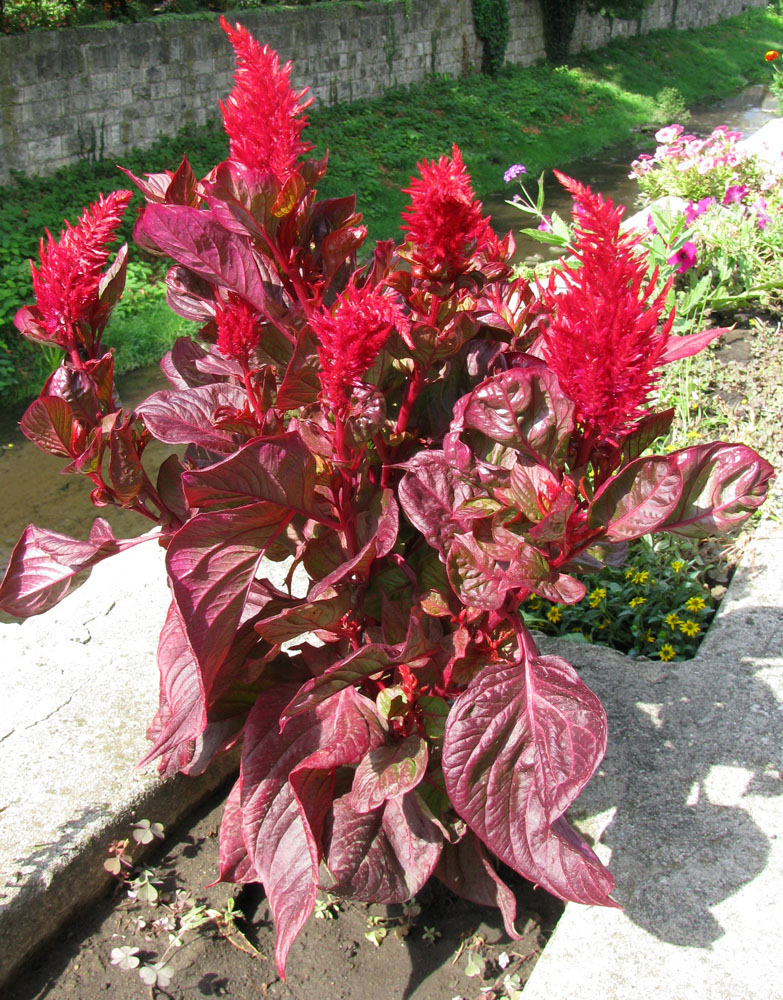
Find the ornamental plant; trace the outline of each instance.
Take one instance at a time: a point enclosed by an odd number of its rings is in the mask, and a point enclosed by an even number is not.
[[[706,139],[686,134],[681,124],[671,124],[658,130],[654,135],[658,145],[654,154],[641,154],[632,162],[629,177],[636,180],[643,195],[650,201],[669,195],[675,195],[696,202],[711,197],[719,201],[732,196],[731,188],[746,188],[757,192],[761,187],[764,172],[755,155],[743,152],[737,145],[743,134],[719,125]]]
[[[403,244],[380,243],[360,268],[355,255],[367,236],[353,198],[317,199],[328,161],[307,159],[305,94],[294,91],[274,52],[223,20],[238,62],[234,89],[222,106],[231,155],[199,179],[185,159],[175,171],[130,178],[147,198],[133,235],[145,250],[171,259],[167,299],[177,314],[202,323],[199,340],[180,339],[161,363],[171,385],[127,412],[118,400],[101,334],[123,287],[127,247],[109,265],[107,249],[129,195],[101,199],[55,241],[50,235],[33,270],[36,303],[16,316],[22,335],[63,348],[63,361],[21,420],[24,434],[93,482],[93,503],[133,509],[156,524],[172,594],[158,648],[162,697],[148,734],[162,773],[200,774],[216,756],[241,743],[240,775],[227,800],[221,831],[220,878],[236,882],[262,881],[277,927],[276,961],[282,976],[290,946],[313,910],[319,884],[338,897],[389,903],[409,899],[433,875],[470,900],[500,907],[508,933],[514,937],[515,901],[496,868],[498,860],[565,900],[612,906],[613,878],[564,815],[598,766],[607,745],[607,720],[600,702],[563,658],[541,654],[518,612],[530,595],[571,606],[587,593],[577,574],[620,560],[626,543],[653,530],[696,537],[732,529],[764,501],[772,467],[744,445],[711,443],[660,456],[646,453],[671,423],[672,411],[654,412],[650,400],[661,366],[702,349],[719,331],[677,338],[635,236],[620,232],[622,209],[562,175],[575,201],[574,260],[536,288],[510,271],[513,240],[497,238],[476,200],[459,149],[421,166],[409,185]],[[128,546],[99,518],[86,542],[29,526],[14,550],[0,590],[0,607],[19,617],[44,612],[62,598],[84,570]],[[276,588],[266,577],[266,559],[305,571],[306,593]],[[144,450],[152,436],[176,448],[153,479],[144,468]]]

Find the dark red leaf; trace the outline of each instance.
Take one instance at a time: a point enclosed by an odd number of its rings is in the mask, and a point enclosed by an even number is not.
[[[506,932],[513,940],[519,940],[521,936],[516,930],[514,923],[516,916],[516,900],[514,894],[499,877],[486,853],[484,846],[471,830],[467,830],[464,837],[456,844],[445,843],[434,874],[454,893],[479,905],[498,907],[501,911]]]
[[[744,445],[717,442],[684,449],[668,456],[668,461],[677,469],[683,480],[683,487],[676,506],[658,529],[694,537],[727,532],[741,525],[765,500],[774,469],[752,449]]]
[[[391,800],[371,812],[358,814],[350,805],[350,794],[338,798],[333,805],[325,863],[336,881],[327,889],[335,895],[357,900],[390,903],[404,902],[420,890],[435,869],[442,847],[442,835],[434,823],[426,817],[419,805],[415,791]]]
[[[599,700],[580,679],[572,667],[559,657],[537,656],[518,664],[500,663],[487,665],[454,702],[447,722],[443,753],[443,771],[451,802],[469,826],[500,859],[528,879],[566,900],[609,905],[613,880],[589,848],[559,820],[598,767],[606,748],[607,730],[606,717]]]
[[[510,448],[523,455],[529,455],[538,463],[557,471],[562,466],[574,424],[574,404],[560,389],[555,375],[542,365],[536,367],[514,368],[490,378],[455,404],[452,431],[476,431],[490,442],[485,444],[475,440],[478,456],[494,465],[501,465],[506,451]]]
[[[240,793],[242,835],[253,870],[263,882],[277,928],[276,963],[282,977],[289,948],[313,910],[317,890],[323,825],[332,797],[335,769],[356,762],[384,737],[372,704],[352,689],[291,722],[280,732],[280,712],[293,691],[290,685],[282,685],[260,696],[247,722],[241,768]],[[233,857],[237,843],[229,830],[228,852]]]
[[[209,692],[234,640],[258,564],[266,549],[285,528],[292,515],[288,510],[272,503],[261,502],[232,510],[202,513],[188,521],[173,537],[169,545],[166,562],[172,589],[191,647],[198,662],[205,691]]]
[[[233,452],[236,447],[236,433],[214,426],[217,411],[223,406],[240,412],[244,407],[247,399],[245,389],[235,384],[223,383],[213,383],[183,390],[162,390],[149,396],[136,410],[154,437],[168,444],[193,444],[217,452]]]
[[[120,542],[115,539],[107,522],[96,518],[88,541],[80,541],[55,532],[29,525],[14,548],[0,587],[0,609],[11,615],[23,618],[43,613],[56,605],[74,585],[76,576],[106,558],[120,551]]]
[[[606,482],[593,499],[588,512],[588,524],[591,529],[606,527],[606,537],[613,541],[627,541],[660,529],[681,499],[683,487],[683,478],[677,466],[669,457],[651,456],[635,460]]]
[[[425,776],[429,756],[426,741],[416,734],[412,734],[400,743],[393,745],[382,745],[368,752],[357,768],[354,777],[350,799],[351,808],[360,813],[371,812],[388,799],[397,798],[415,788]]]
[[[20,423],[21,432],[42,450],[51,454],[63,457],[73,458],[76,452],[75,430],[77,434],[81,429],[78,424],[74,427],[73,411],[69,403],[59,397],[45,396],[33,401],[24,414]]]

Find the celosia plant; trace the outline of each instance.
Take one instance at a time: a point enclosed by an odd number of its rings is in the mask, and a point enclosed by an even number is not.
[[[319,884],[338,897],[389,903],[407,900],[433,875],[472,901],[500,906],[508,933],[514,937],[515,898],[496,870],[497,859],[564,899],[611,906],[612,876],[565,819],[565,812],[600,764],[608,726],[601,703],[564,659],[539,652],[518,611],[531,595],[570,605],[586,595],[577,573],[620,559],[625,542],[654,530],[695,536],[732,529],[762,503],[773,469],[748,447],[716,443],[660,456],[646,454],[673,416],[651,411],[650,394],[662,364],[699,351],[716,333],[674,338],[634,237],[620,234],[620,209],[567,179],[577,203],[576,264],[536,293],[511,273],[512,239],[498,240],[476,199],[458,149],[421,169],[409,188],[405,244],[380,243],[366,267],[356,267],[356,253],[366,236],[352,198],[317,200],[327,161],[303,160],[302,103],[273,54],[223,22],[238,55],[237,86],[223,107],[232,155],[199,180],[185,160],[175,172],[134,179],[148,199],[134,232],[140,246],[173,259],[167,285],[172,309],[202,323],[200,341],[180,340],[161,364],[171,384],[128,413],[120,408],[100,333],[121,288],[126,249],[95,285],[109,232],[95,221],[121,207],[95,208],[46,260],[70,260],[79,282],[57,266],[64,304],[74,286],[92,291],[67,317],[75,342],[21,422],[27,436],[94,480],[93,501],[137,510],[158,523],[172,597],[158,645],[162,699],[148,734],[162,773],[201,773],[216,755],[242,743],[240,775],[227,801],[221,832],[220,873],[224,880],[263,882],[277,928],[276,960],[282,975],[291,944],[313,910]],[[100,519],[86,543],[29,526],[15,549],[0,591],[1,608],[18,616],[44,612],[65,594],[77,573],[126,546]],[[46,325],[55,290],[48,283],[37,306],[18,317],[23,334],[61,343],[59,323]],[[265,576],[265,560],[286,560],[308,578],[304,597],[274,587]],[[150,437],[185,448],[165,461],[154,483],[144,471],[143,450]]]

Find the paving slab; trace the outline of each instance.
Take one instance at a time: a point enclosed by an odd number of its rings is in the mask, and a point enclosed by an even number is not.
[[[645,661],[562,640],[545,642],[546,650],[567,657],[602,700],[609,718],[609,749],[601,767],[569,815],[587,836],[598,839],[596,851],[614,873],[620,910],[568,905],[523,992],[524,1000],[546,1000],[568,994],[586,1000],[783,1000],[780,954],[783,931],[783,626],[783,529],[764,523],[757,532],[696,658],[679,664]]]
[[[148,748],[145,733],[158,705],[157,639],[169,602],[161,549],[155,541],[147,541],[97,566],[88,582],[45,615],[0,626],[0,775],[0,986],[41,942],[105,889],[110,879],[102,868],[110,840],[128,837],[133,821],[144,818],[171,826],[225,779],[235,762],[229,760],[201,778],[160,781],[154,766],[142,772],[135,767]]]

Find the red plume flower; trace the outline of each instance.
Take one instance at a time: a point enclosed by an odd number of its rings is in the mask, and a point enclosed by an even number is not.
[[[413,261],[431,275],[444,271],[454,274],[464,271],[472,255],[491,244],[494,239],[488,217],[484,217],[481,203],[475,199],[470,177],[464,165],[459,148],[454,144],[451,159],[443,155],[438,161],[418,163],[421,178],[411,178],[411,186],[403,192],[411,196],[411,203],[403,214],[405,221],[403,227],[414,247],[412,254]]]
[[[392,327],[402,320],[398,306],[376,288],[348,286],[338,298],[331,311],[325,309],[312,317],[310,324],[320,343],[318,350],[321,367],[320,377],[323,400],[335,411],[342,411],[349,402],[351,389],[372,364],[383,346]]]
[[[220,22],[234,49],[237,62],[234,88],[225,102],[220,102],[225,130],[229,137],[231,158],[248,166],[273,175],[282,186],[294,171],[298,158],[313,148],[312,144],[303,141],[301,135],[308,123],[304,111],[313,100],[301,102],[308,88],[296,93],[289,82],[291,62],[280,67],[278,54],[267,45],[261,46],[240,23],[232,27],[223,16]]]
[[[673,311],[659,329],[669,284],[656,296],[657,269],[649,278],[646,258],[638,249],[642,236],[621,232],[620,225],[624,209],[581,184],[556,172],[558,179],[574,197],[575,246],[569,248],[580,264],[574,269],[562,266],[551,273],[548,286],[539,290],[551,317],[543,335],[545,357],[567,395],[575,402],[577,421],[593,441],[615,442],[645,414],[648,398],[660,375],[656,369],[667,362],[666,349],[673,320]]]
[[[218,333],[217,348],[225,356],[237,360],[245,367],[249,366],[251,355],[258,346],[260,339],[260,328],[257,315],[251,306],[242,297],[229,291],[227,303],[216,299],[215,306]]]
[[[132,194],[129,190],[119,190],[87,207],[75,226],[67,224],[56,242],[47,229],[47,244],[40,240],[40,265],[37,269],[31,261],[32,284],[40,317],[35,317],[53,342],[63,347],[73,347],[77,340],[74,328],[79,322],[87,319],[94,305],[102,275],[110,254],[109,247],[114,239]]]

